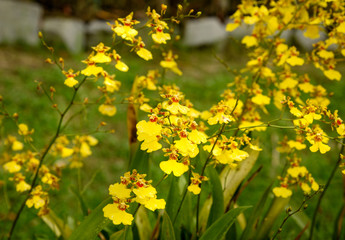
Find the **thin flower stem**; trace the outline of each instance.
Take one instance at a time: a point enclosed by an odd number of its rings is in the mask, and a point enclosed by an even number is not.
[[[82,113],[85,109],[83,108],[81,109],[72,115],[66,120],[64,124],[61,128],[61,132],[65,131],[64,130],[71,121],[76,117]]]
[[[160,87],[161,86],[163,86],[165,82],[166,78],[166,69],[164,68],[162,68],[161,79]]]
[[[53,105],[56,104],[51,97],[47,91],[41,84],[40,82],[38,86],[39,87],[43,90],[43,92],[44,94]],[[56,111],[60,114],[61,114],[61,112],[58,107],[55,107]]]
[[[185,199],[186,195],[188,191],[188,185],[190,184],[191,168],[189,168],[188,181],[184,190],[181,202],[180,203],[176,214],[173,220],[172,224],[174,225],[180,212],[182,208],[183,203]]]
[[[139,202],[138,204],[134,212],[133,211],[133,216],[135,216],[141,205]]]
[[[252,181],[259,173],[262,170],[263,166],[264,165],[260,165],[258,169],[251,175],[243,185],[237,192],[234,196],[235,197],[231,198],[228,204],[225,209],[225,212],[227,212],[229,211],[232,204],[236,204],[237,200],[243,191]]]
[[[3,190],[4,199],[7,207],[9,210],[11,207],[11,206],[8,195],[7,190],[7,183],[8,182],[4,181]]]
[[[213,155],[213,151],[220,137],[223,132],[226,125],[226,123],[223,123],[220,130],[219,131],[217,135],[217,137],[210,151],[204,165],[203,166],[200,176],[203,176],[204,172],[209,161],[212,157]],[[196,224],[196,239],[200,238],[199,237],[199,218],[200,200],[200,195],[199,193],[197,200]],[[200,189],[202,184],[203,183],[200,183]]]
[[[81,193],[81,187],[82,185],[81,172],[79,167],[77,170],[77,184],[78,184],[77,188],[79,193]]]
[[[224,131],[227,123],[223,123],[218,133],[215,141],[209,153],[204,165],[203,166],[200,176],[203,176],[206,168],[209,161],[212,157],[213,155],[213,151],[221,135]],[[196,237],[198,240],[199,236],[199,218],[200,200],[200,195],[199,193],[197,200],[197,204],[196,221]],[[233,114],[238,105],[239,99],[238,97],[235,104],[235,105],[230,114],[230,115],[234,115]],[[200,187],[201,189],[202,182],[200,183]]]
[[[227,63],[222,59],[213,51],[213,55],[219,63],[220,63],[224,66],[227,71],[228,72],[235,75],[237,74],[237,71],[231,69]]]
[[[311,195],[305,197],[305,198],[301,204],[296,210],[292,212],[288,212],[288,214],[284,219],[278,229],[275,234],[271,240],[274,240],[280,233],[281,232],[284,225],[289,218],[295,214],[304,210],[301,208],[305,208],[305,206],[306,202],[313,198],[316,195],[320,192],[322,192],[322,190],[318,190]]]
[[[1,106],[1,107],[4,113],[4,115],[13,121],[19,130],[19,125],[17,119],[16,119],[12,116],[11,116],[5,107],[3,103]],[[24,137],[25,144],[26,142],[31,148],[34,152],[38,152],[36,147],[32,143],[30,140],[28,140]]]
[[[168,175],[169,174],[164,174],[162,177],[154,187],[156,188],[159,184],[160,186],[160,184]]]
[[[310,133],[310,131],[308,131],[297,126],[286,126],[270,124],[270,122],[266,123],[264,123],[256,125],[244,127],[240,127],[230,128],[226,130],[224,130],[224,132],[237,131],[241,130],[245,130],[245,131],[249,129],[261,127],[268,127],[284,129],[294,129],[300,131],[307,132],[305,133]],[[341,144],[341,145],[345,145],[344,144],[341,140],[338,140],[343,138],[341,137],[331,137],[324,134],[321,134],[321,136],[337,142]],[[208,138],[208,139],[216,137],[218,135],[215,135]]]
[[[334,176],[337,169],[338,169],[339,165],[342,160],[342,158],[340,155],[344,150],[344,144],[342,144],[341,147],[339,154],[339,156],[337,161],[335,164],[330,176],[329,177],[327,182],[318,200],[313,216],[310,231],[309,240],[312,240],[313,238],[314,229],[315,227],[317,214],[321,204],[322,198],[324,197],[325,193],[329,186]],[[341,142],[344,143],[344,140]]]
[[[74,92],[70,102],[63,112],[60,115],[60,117],[56,132],[52,139],[50,140],[49,144],[44,151],[39,160],[39,164],[36,170],[33,180],[31,184],[31,187],[27,194],[18,211],[9,232],[8,239],[9,240],[11,239],[15,228],[18,221],[25,206],[27,200],[30,196],[31,193],[36,185],[40,169],[46,156],[58,137],[61,131],[61,128],[64,118],[69,110],[73,104],[78,91],[81,86],[84,82],[85,82],[86,78],[85,76],[84,78],[76,88],[74,88]]]

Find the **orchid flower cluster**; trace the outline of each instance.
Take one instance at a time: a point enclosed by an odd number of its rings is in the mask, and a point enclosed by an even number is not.
[[[61,166],[56,165],[50,166],[41,163],[39,153],[28,150],[24,150],[25,143],[30,144],[33,140],[31,136],[34,132],[34,129],[29,130],[29,126],[21,122],[18,126],[18,134],[24,137],[24,143],[19,141],[17,137],[10,135],[7,138],[4,143],[8,149],[3,156],[5,160],[3,167],[10,175],[9,180],[14,182],[16,187],[16,192],[29,192],[30,196],[26,202],[26,204],[29,208],[33,207],[40,210],[39,211],[38,215],[46,215],[49,211],[48,207],[49,199],[48,190],[58,190],[61,171]],[[53,145],[51,155],[54,156],[58,156],[69,161],[63,164],[73,168],[80,168],[83,164],[82,159],[91,155],[92,153],[90,146],[94,146],[99,142],[96,138],[87,135],[85,136],[75,136],[72,148],[66,147],[70,142],[66,136],[61,136],[57,138],[55,144]],[[40,183],[35,186],[28,183],[36,174]]]
[[[112,197],[113,203],[108,205],[103,208],[104,216],[112,220],[115,225],[123,223],[125,225],[132,225],[133,215],[125,211],[125,210],[129,208],[129,203],[136,202],[144,206],[149,210],[154,211],[157,209],[164,209],[166,203],[164,199],[157,199],[157,192],[155,188],[151,185],[151,181],[145,180],[146,175],[137,173],[137,171],[133,169],[132,173],[128,172],[121,176],[121,183],[116,183],[109,186],[109,193]]]

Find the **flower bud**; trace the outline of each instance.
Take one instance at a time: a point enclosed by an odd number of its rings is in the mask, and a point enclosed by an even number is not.
[[[183,10],[183,6],[180,4],[178,4],[178,11],[182,11]]]
[[[167,5],[163,4],[161,4],[161,7],[162,11],[166,11],[167,7]]]
[[[287,213],[291,212],[292,210],[291,206],[289,206],[286,210]]]

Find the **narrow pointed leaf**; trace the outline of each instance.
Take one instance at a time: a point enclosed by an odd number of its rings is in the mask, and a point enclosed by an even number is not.
[[[165,209],[168,215],[170,216],[174,216],[176,215],[179,204],[179,202],[181,199],[180,193],[178,185],[178,181],[179,179],[171,174],[169,177],[170,179],[171,177],[171,182],[169,192],[166,203],[166,207]]]
[[[257,235],[256,233],[255,239],[266,239],[266,238],[275,222],[277,218],[284,210],[285,206],[289,203],[290,199],[291,198],[287,198],[275,197],[269,209],[261,223],[258,230]]]
[[[243,206],[245,207],[240,207],[233,209],[232,209],[225,214],[221,217],[210,226],[201,237],[200,240],[218,240],[223,238],[226,234],[232,225],[235,221],[237,216],[241,213],[246,209],[250,207],[248,206]]]
[[[169,216],[166,211],[164,211],[162,224],[161,237],[160,239],[163,240],[175,240],[175,237],[174,228],[171,221]]]
[[[82,196],[79,191],[79,189],[78,191],[75,187],[71,186],[71,188],[70,188],[73,193],[75,194],[78,199],[82,212],[84,216],[87,216],[88,212],[88,209]]]
[[[110,240],[124,240],[125,233],[123,232],[125,232],[125,228],[123,229],[122,229],[114,233],[110,236]]]
[[[96,207],[81,223],[73,232],[69,239],[70,240],[90,239],[94,239],[97,235],[106,225],[110,223],[110,220],[106,219],[104,216],[103,209],[107,204],[111,203],[111,198],[109,197]]]
[[[258,223],[262,214],[264,207],[268,198],[268,196],[271,192],[272,182],[266,189],[259,201],[254,208],[248,220],[247,226],[242,234],[241,239],[242,240],[254,239],[254,234],[256,230],[255,227],[256,223]]]
[[[210,179],[210,181],[212,185],[212,200],[213,200],[210,213],[208,220],[208,226],[212,225],[218,218],[224,214],[224,199],[222,186],[217,172],[216,169],[211,166],[207,168],[207,172]]]
[[[110,236],[110,240],[132,240],[133,238],[132,230],[130,226],[127,226],[125,227],[121,230],[116,232]]]
[[[57,237],[60,237],[61,236],[66,239],[71,235],[72,231],[64,221],[57,216],[53,210],[49,209],[49,213],[47,215],[43,215],[42,218],[42,219],[54,233]]]
[[[249,157],[241,162],[240,163],[237,169],[231,169],[230,171],[230,167],[226,166],[223,170],[220,176],[224,191],[224,203],[225,205],[230,201],[234,194],[237,188],[250,172],[259,156],[259,151],[257,151],[253,150],[248,147],[247,147],[243,150],[246,151],[249,155]]]
[[[224,207],[227,205],[233,196],[236,190],[241,183],[250,172],[259,156],[259,152],[253,150],[247,147],[243,150],[249,153],[249,157],[242,161],[236,169],[232,169],[227,165],[220,174],[220,182],[221,180],[224,196]],[[199,221],[201,224],[201,232],[203,232],[206,228],[210,211],[212,204],[212,196],[204,202],[200,215]],[[252,143],[256,145],[256,142]]]
[[[135,216],[135,222],[139,233],[140,239],[149,239],[152,231],[152,229],[150,225],[150,222],[148,217],[146,208],[145,208],[142,206],[140,206]]]
[[[149,153],[148,153],[145,151],[140,150],[140,144],[134,144],[138,146],[134,157],[131,161],[129,168],[129,170],[131,170],[135,169],[140,173],[145,173],[147,174],[149,170]]]

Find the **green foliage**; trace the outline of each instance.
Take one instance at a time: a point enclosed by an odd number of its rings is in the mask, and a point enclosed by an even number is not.
[[[176,14],[170,17],[162,17],[167,13],[164,4],[159,11],[147,9],[148,22],[139,28],[133,14],[117,20],[111,27],[114,32],[114,46],[97,45],[82,64],[73,59],[63,59],[40,37],[53,56],[45,61],[59,67],[54,69],[49,65],[38,68],[14,66],[9,72],[0,69],[5,88],[0,87],[2,94],[0,101],[1,144],[0,197],[4,200],[0,207],[0,238],[75,239],[210,239],[274,239],[313,238],[313,231],[323,239],[343,237],[344,201],[338,201],[342,195],[343,187],[339,166],[345,172],[343,152],[337,145],[344,146],[345,124],[340,117],[345,108],[341,101],[344,83],[333,84],[327,89],[320,85],[326,80],[341,80],[345,39],[344,6],[337,0],[327,3],[311,1],[284,1],[284,10],[278,3],[266,4],[243,1],[226,30],[231,31],[245,24],[253,25],[253,32],[240,42],[246,46],[233,43],[237,53],[243,55],[224,60],[211,49],[189,50],[173,43],[180,38],[174,34],[175,25],[187,18],[196,18],[200,15],[179,4]],[[328,40],[320,40],[309,54],[304,52],[280,38],[284,30],[304,29],[306,37],[315,38],[321,31],[321,24],[326,24]],[[327,104],[333,93],[328,91],[334,91],[336,103]],[[245,211],[245,206],[255,204],[253,211]],[[312,71],[308,63],[313,63],[318,70]],[[319,224],[326,220],[332,219],[333,224]],[[334,51],[329,47],[335,43],[339,47]],[[316,202],[311,200],[315,196],[320,199]]]
[[[210,181],[212,185],[212,205],[210,210],[210,214],[208,218],[208,226],[212,225],[216,220],[224,214],[224,199],[223,190],[219,176],[216,170],[210,166],[210,167],[207,168],[208,175],[210,176]]]
[[[173,225],[167,212],[165,211],[164,211],[162,224],[161,239],[164,240],[175,240],[175,236],[174,229]]]
[[[110,221],[109,220],[104,218],[103,208],[110,202],[110,199],[108,198],[101,203],[92,211],[90,215],[87,216],[83,222],[74,230],[69,239],[71,240],[84,239],[95,239],[99,233],[106,225],[110,223]],[[127,236],[127,233],[124,235]]]
[[[230,210],[212,224],[205,232],[201,237],[200,240],[215,240],[222,239],[226,234],[232,225],[235,221],[237,216],[243,212],[245,210],[249,208],[250,207],[239,207]]]

